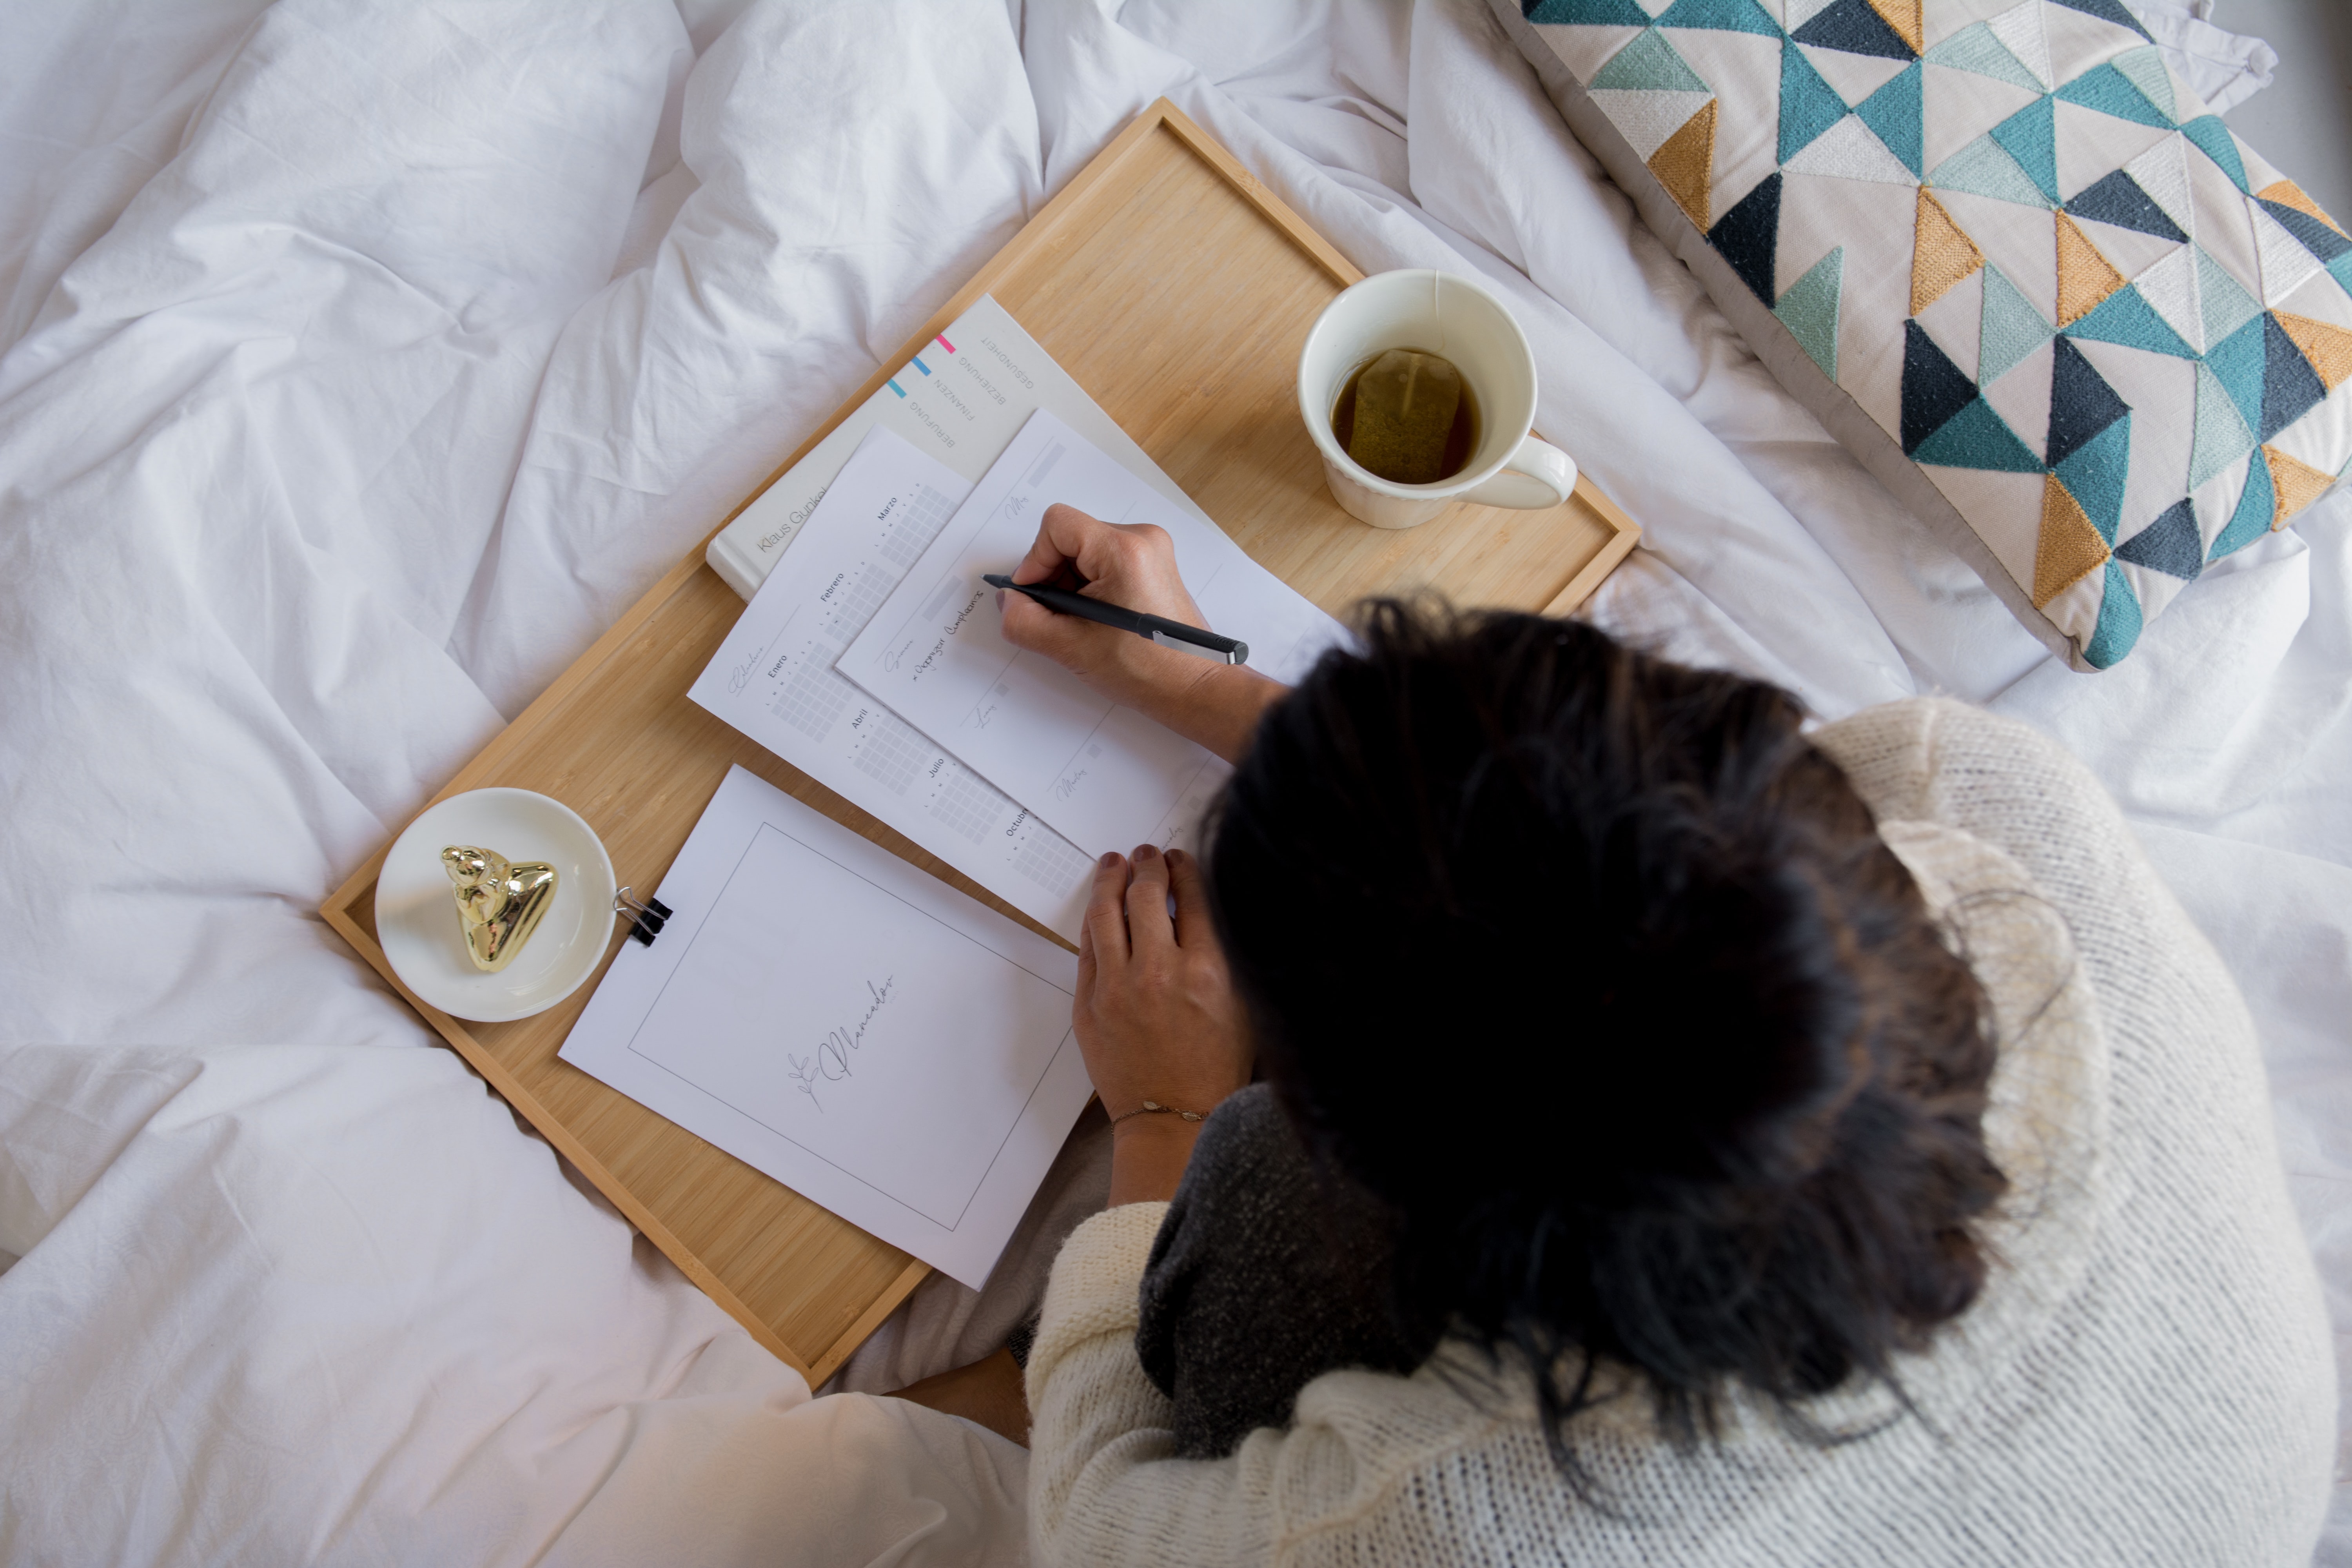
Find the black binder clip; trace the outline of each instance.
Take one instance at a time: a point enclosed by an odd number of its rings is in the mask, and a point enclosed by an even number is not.
[[[630,921],[629,934],[642,944],[650,946],[673,912],[657,899],[640,900],[634,895],[631,888],[625,886],[618,889],[613,906],[614,914],[627,916]]]

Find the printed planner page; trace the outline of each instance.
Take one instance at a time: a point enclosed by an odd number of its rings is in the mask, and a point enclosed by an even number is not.
[[[740,768],[732,769],[659,888],[673,915],[651,947],[625,942],[562,1050],[562,1058],[872,1234],[975,1288],[982,1284],[1092,1090],[1069,1024],[1077,962],[1070,953],[826,818]]]
[[[688,695],[706,710],[966,874],[1042,924],[1076,942],[1090,880],[1091,858],[960,761],[836,673],[834,662],[933,540],[971,488],[961,478],[886,428],[876,428],[843,468],[791,549],[781,557]]]
[[[1114,523],[1155,523],[1171,534],[1182,578],[1213,630],[1248,643],[1251,666],[1279,680],[1296,680],[1321,650],[1345,635],[1338,623],[1256,563],[1215,526],[1178,508],[1047,411],[1037,412],[839,658],[837,669],[1091,856],[1151,843],[1186,842],[1228,768],[1210,752],[1130,710],[1109,703],[1055,664],[1007,644],[986,574],[1012,572],[1034,541],[1045,508],[1061,501]]]

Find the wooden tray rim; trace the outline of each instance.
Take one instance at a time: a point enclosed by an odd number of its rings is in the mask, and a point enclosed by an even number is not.
[[[407,819],[454,795],[472,788],[563,705],[572,691],[615,654],[704,564],[711,540],[883,386],[899,367],[1071,219],[1099,184],[1157,130],[1171,132],[1345,288],[1365,275],[1237,162],[1228,151],[1162,96],[1129,124],[818,426],[536,698]],[[824,1382],[930,1271],[929,1266],[915,1258],[813,1363],[804,1362],[621,1182],[457,1019],[425,1002],[399,980],[380,947],[351,912],[373,886],[405,821],[319,906],[323,918],[433,1028],[692,1281],[779,1359],[802,1373],[813,1389]],[[1613,530],[1612,537],[1547,605],[1545,614],[1564,614],[1581,602],[1639,542],[1640,527],[1580,471],[1575,494]]]

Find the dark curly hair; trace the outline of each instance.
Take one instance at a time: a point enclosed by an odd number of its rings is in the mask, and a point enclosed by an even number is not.
[[[1734,1379],[1771,1398],[1803,1428],[1797,1402],[1861,1375],[1893,1382],[1891,1362],[1972,1302],[1987,1266],[1970,1226],[2005,1190],[1979,1129],[1994,1054],[1986,1000],[1840,769],[1801,734],[1801,706],[1777,687],[1647,657],[1580,623],[1379,601],[1363,611],[1360,648],[1329,654],[1267,717],[1223,795],[1207,863],[1215,916],[1267,1075],[1311,1146],[1394,1212],[1396,1308],[1423,1343],[1444,1331],[1533,1366],[1546,1438],[1563,1470],[1580,1479],[1566,1430],[1612,1363],[1641,1373],[1663,1431],[1685,1447],[1718,1431],[1719,1400]]]

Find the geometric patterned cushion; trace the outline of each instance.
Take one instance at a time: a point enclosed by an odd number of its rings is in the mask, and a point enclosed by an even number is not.
[[[2179,82],[2120,0],[1493,0],[1566,118],[1772,369],[1894,492],[1961,552],[2026,624],[2082,669],[2111,667],[2204,565],[2285,523],[2352,467],[2352,242],[2305,194],[2246,147]]]

